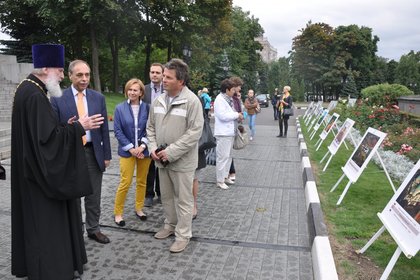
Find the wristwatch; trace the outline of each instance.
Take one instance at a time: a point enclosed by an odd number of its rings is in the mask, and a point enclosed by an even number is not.
[[[140,148],[141,146],[144,150],[148,147],[147,146],[145,143],[141,143]]]

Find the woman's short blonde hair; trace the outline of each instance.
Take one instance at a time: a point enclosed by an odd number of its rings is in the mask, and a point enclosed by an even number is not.
[[[126,99],[127,97],[128,99],[128,94],[127,94],[129,89],[132,85],[137,84],[140,86],[140,90],[141,94],[139,97],[140,100],[144,98],[145,88],[144,84],[143,83],[140,79],[134,78],[132,78],[126,83],[124,91]]]
[[[289,86],[284,86],[283,90],[287,90],[289,93],[291,91],[291,87]]]

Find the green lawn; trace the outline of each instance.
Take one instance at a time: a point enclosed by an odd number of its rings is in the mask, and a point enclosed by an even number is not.
[[[339,244],[347,244],[354,250],[361,249],[367,242],[382,226],[377,214],[382,211],[393,195],[393,191],[384,171],[371,161],[356,183],[352,184],[341,204],[336,206],[337,201],[348,181],[346,176],[334,192],[329,192],[343,173],[341,169],[345,164],[355,148],[348,143],[349,151],[343,144],[331,161],[325,172],[321,172],[327,159],[322,164],[320,161],[328,150],[327,147],[335,136],[331,133],[324,141],[319,150],[315,151],[315,145],[323,128],[322,125],[313,139],[309,141],[309,134],[302,118],[300,120],[301,127],[307,146],[315,176],[322,209],[329,229],[329,233]],[[376,264],[383,271],[390,260],[397,247],[396,243],[386,231],[374,242],[364,254]],[[389,278],[390,279],[419,279],[420,271],[420,260],[419,255],[408,260],[402,252]],[[336,263],[338,271],[345,274],[345,279],[360,279],[355,276],[363,273],[355,262]],[[395,188],[399,187],[399,183],[394,182]]]
[[[107,107],[108,117],[112,116],[112,120],[113,118],[116,105],[120,103],[125,100],[126,100],[126,97],[123,95],[125,94],[111,93],[105,93],[106,107]]]

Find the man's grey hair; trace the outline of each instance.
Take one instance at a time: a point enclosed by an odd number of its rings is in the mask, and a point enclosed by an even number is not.
[[[166,69],[175,70],[176,72],[176,79],[178,80],[182,80],[185,82],[182,84],[187,85],[189,81],[189,68],[187,64],[182,60],[181,59],[173,58],[167,63],[166,63],[165,67]]]
[[[88,67],[90,71],[90,67],[89,65],[86,61],[78,59],[76,60],[75,60],[71,62],[70,63],[68,69],[68,73],[71,73],[69,74],[73,73],[73,70],[76,64],[83,63],[88,66]]]

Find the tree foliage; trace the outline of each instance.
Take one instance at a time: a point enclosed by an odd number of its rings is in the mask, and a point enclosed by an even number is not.
[[[347,79],[347,80],[344,85],[342,91],[342,95],[347,97],[350,98],[356,98],[360,95],[355,82],[353,75],[350,74]]]
[[[402,56],[396,69],[396,81],[401,84],[405,85],[409,88],[416,94],[420,94],[420,52],[411,51],[407,54]]]
[[[353,78],[357,89],[361,89],[367,86],[382,83],[400,83],[408,87],[416,93],[420,93],[420,54],[413,51],[402,57],[399,62],[376,56],[378,37],[373,35],[371,28],[355,25],[332,27],[326,23],[307,23],[293,40],[291,55],[267,64],[263,63],[257,51],[263,47],[253,38],[262,36],[264,31],[259,22],[251,13],[232,6],[232,0],[204,0],[200,1],[182,0],[72,0],[65,1],[47,0],[2,0],[0,4],[1,29],[15,39],[1,42],[4,46],[3,53],[17,55],[19,62],[31,62],[31,45],[35,43],[60,43],[65,45],[67,60],[84,59],[92,66],[93,84],[97,89],[107,89],[117,92],[123,83],[132,77],[142,78],[145,83],[149,82],[148,71],[151,63],[156,62],[164,63],[174,57],[186,58],[191,70],[191,88],[196,91],[204,86],[209,88],[212,95],[217,94],[221,80],[229,76],[239,76],[244,80],[243,93],[252,88],[258,93],[272,93],[276,87],[281,89],[285,85],[291,85],[295,101],[310,93],[322,99],[337,99],[342,91],[347,92],[349,84],[344,82]],[[185,45],[192,49],[192,57],[183,57],[182,50]]]
[[[292,64],[296,72],[300,74],[305,83],[307,90],[316,93],[322,92],[323,82],[322,76],[327,72],[330,67],[331,61],[331,54],[333,49],[334,31],[332,27],[324,23],[317,23],[313,24],[309,22],[304,29],[300,30],[301,34],[293,38],[292,51],[293,52],[292,59]]]
[[[354,78],[357,88],[362,88],[373,83],[375,80],[384,81],[384,75],[377,75],[377,59],[375,55],[377,48],[378,37],[372,35],[372,30],[367,27],[359,27],[355,25],[344,26],[340,26],[335,29],[324,23],[315,23],[309,22],[306,27],[300,30],[301,34],[295,37],[293,41],[291,58],[292,66],[292,72],[303,79],[306,91],[325,100],[329,96],[337,99],[341,91],[345,81],[351,76]]]

